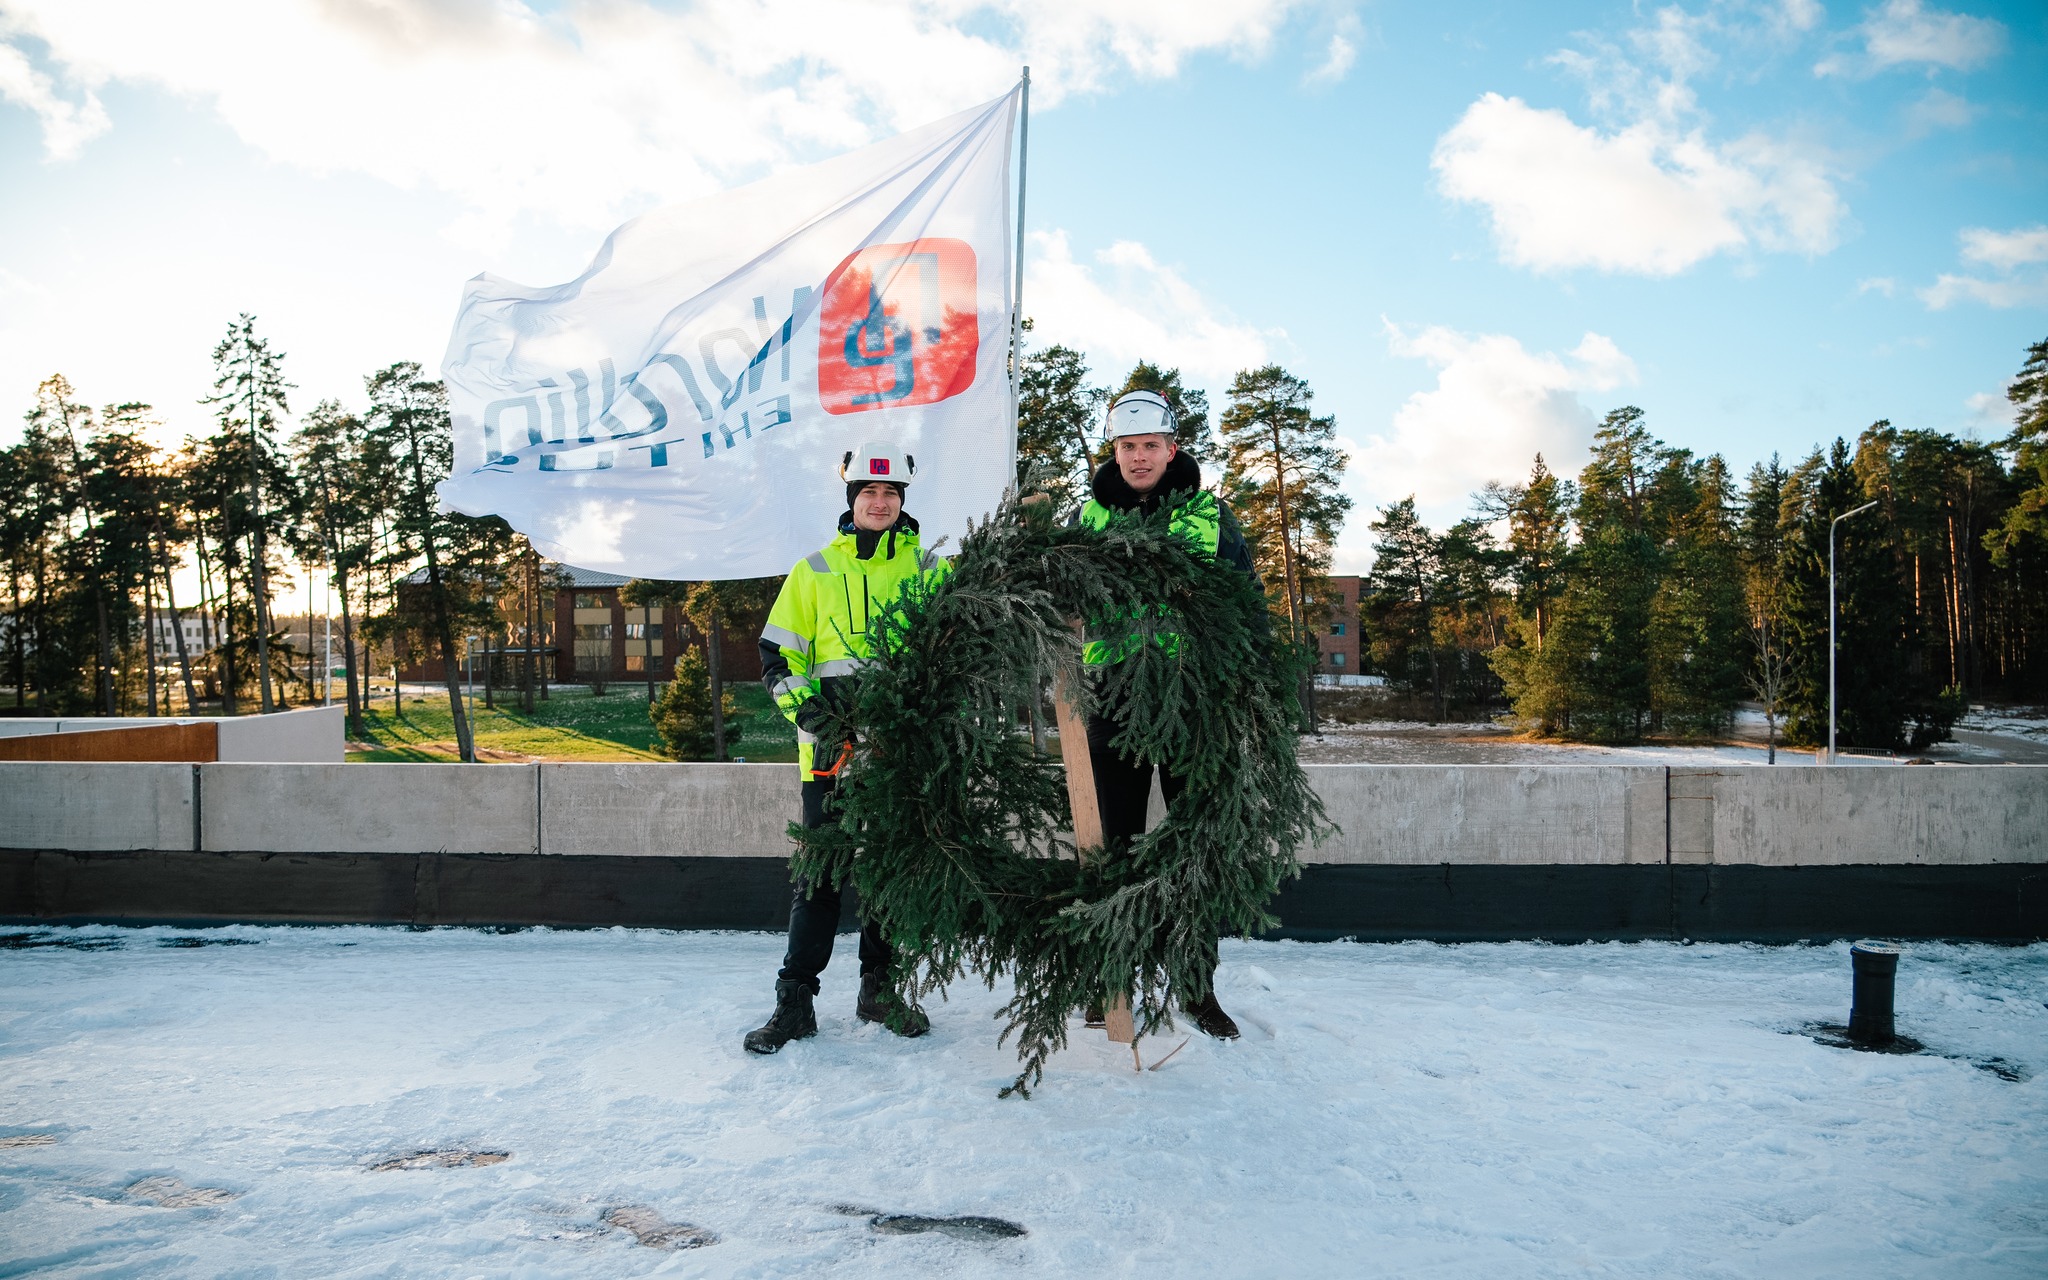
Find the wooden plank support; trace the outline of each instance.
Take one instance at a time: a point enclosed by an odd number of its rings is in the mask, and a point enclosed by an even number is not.
[[[1088,746],[1086,720],[1080,713],[1074,685],[1080,677],[1078,672],[1064,673],[1055,688],[1055,707],[1070,804],[1076,848],[1084,859],[1088,850],[1100,848],[1104,842],[1096,788]],[[1135,1045],[1134,1023],[1127,994],[1120,993],[1104,1003],[1103,1012],[1109,1041]]]

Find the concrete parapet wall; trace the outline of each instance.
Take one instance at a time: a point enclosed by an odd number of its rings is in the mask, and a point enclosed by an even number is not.
[[[195,765],[178,763],[0,762],[0,848],[16,848],[106,851],[193,849],[196,841]]]
[[[207,852],[320,853],[442,853],[529,854],[538,853],[538,765],[387,764],[281,765],[228,763],[198,766],[201,798],[200,849]]]
[[[800,816],[795,770],[785,764],[542,764],[540,768],[540,848],[547,854],[720,857],[784,857],[790,852],[787,824]]]
[[[1672,768],[1670,776],[1672,861],[1724,865],[1815,866],[1914,864],[1969,865],[2011,862],[2048,862],[2048,767],[2024,766],[1784,769],[1752,766],[1716,769]]]
[[[1323,864],[1427,865],[1448,864],[1529,865],[1663,862],[1665,855],[1665,771],[1662,767],[1602,766],[1527,767],[1510,765],[1309,765],[1307,774],[1341,834],[1310,852],[1304,861]]]
[[[1305,854],[1311,865],[1406,867],[1696,864],[1730,866],[1969,865],[2048,862],[2048,766],[2013,766],[1838,769],[1358,765],[1309,767],[1309,776],[1341,833]],[[0,763],[0,848],[350,854],[429,853],[780,859],[790,851],[786,828],[798,811],[796,779],[787,765],[637,764],[453,765]]]

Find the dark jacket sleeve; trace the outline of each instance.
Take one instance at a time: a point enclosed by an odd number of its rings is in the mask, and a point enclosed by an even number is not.
[[[1217,550],[1218,561],[1237,569],[1263,594],[1263,584],[1247,540],[1231,509],[1219,499],[1217,504],[1218,508],[1219,532]],[[1260,612],[1260,638],[1269,645],[1272,637],[1272,618],[1269,610]]]

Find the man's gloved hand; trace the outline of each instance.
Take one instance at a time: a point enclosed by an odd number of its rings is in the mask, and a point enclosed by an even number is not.
[[[799,705],[795,715],[795,722],[798,728],[814,737],[823,738],[833,717],[833,711],[824,695],[815,695]]]

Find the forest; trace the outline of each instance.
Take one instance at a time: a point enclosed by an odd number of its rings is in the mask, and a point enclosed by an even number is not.
[[[1427,698],[1437,719],[1510,714],[1535,735],[1609,742],[1725,735],[1740,703],[1760,705],[1793,744],[1825,737],[1830,545],[1840,633],[1840,734],[1843,745],[1911,749],[1940,739],[1972,700],[2043,701],[2048,685],[2048,340],[2028,349],[2009,391],[2017,423],[2008,437],[1984,443],[1882,421],[1789,461],[1774,456],[1738,478],[1723,458],[1664,444],[1640,407],[1607,412],[1584,460],[1534,458],[1525,479],[1487,484],[1464,519],[1435,532],[1406,499],[1375,512],[1360,611],[1370,671]],[[361,714],[372,656],[407,649],[439,658],[466,759],[458,638],[480,634],[511,659],[521,700],[551,676],[543,664],[558,570],[501,520],[438,512],[434,491],[452,456],[445,391],[415,363],[399,362],[366,375],[360,407],[324,400],[294,418],[283,360],[243,314],[213,350],[213,430],[168,450],[153,442],[154,410],[141,402],[92,407],[62,375],[41,383],[17,441],[0,452],[0,714],[117,714],[265,711],[313,698],[310,636],[273,616],[282,583],[324,575],[351,722]],[[1085,353],[1056,344],[1028,352],[1020,369],[1019,485],[1074,507],[1101,461],[1100,414],[1115,393],[1155,390],[1176,407],[1179,439],[1246,529],[1284,640],[1308,647],[1327,622],[1332,552],[1354,504],[1343,490],[1348,458],[1307,382],[1276,364],[1237,373],[1218,412],[1173,369],[1140,361],[1117,386],[1093,386]],[[627,601],[681,607],[699,644],[711,643],[773,596],[771,579],[736,584],[633,582]],[[667,706],[709,707],[708,690],[676,691]],[[706,663],[686,661],[684,679],[703,683]]]

